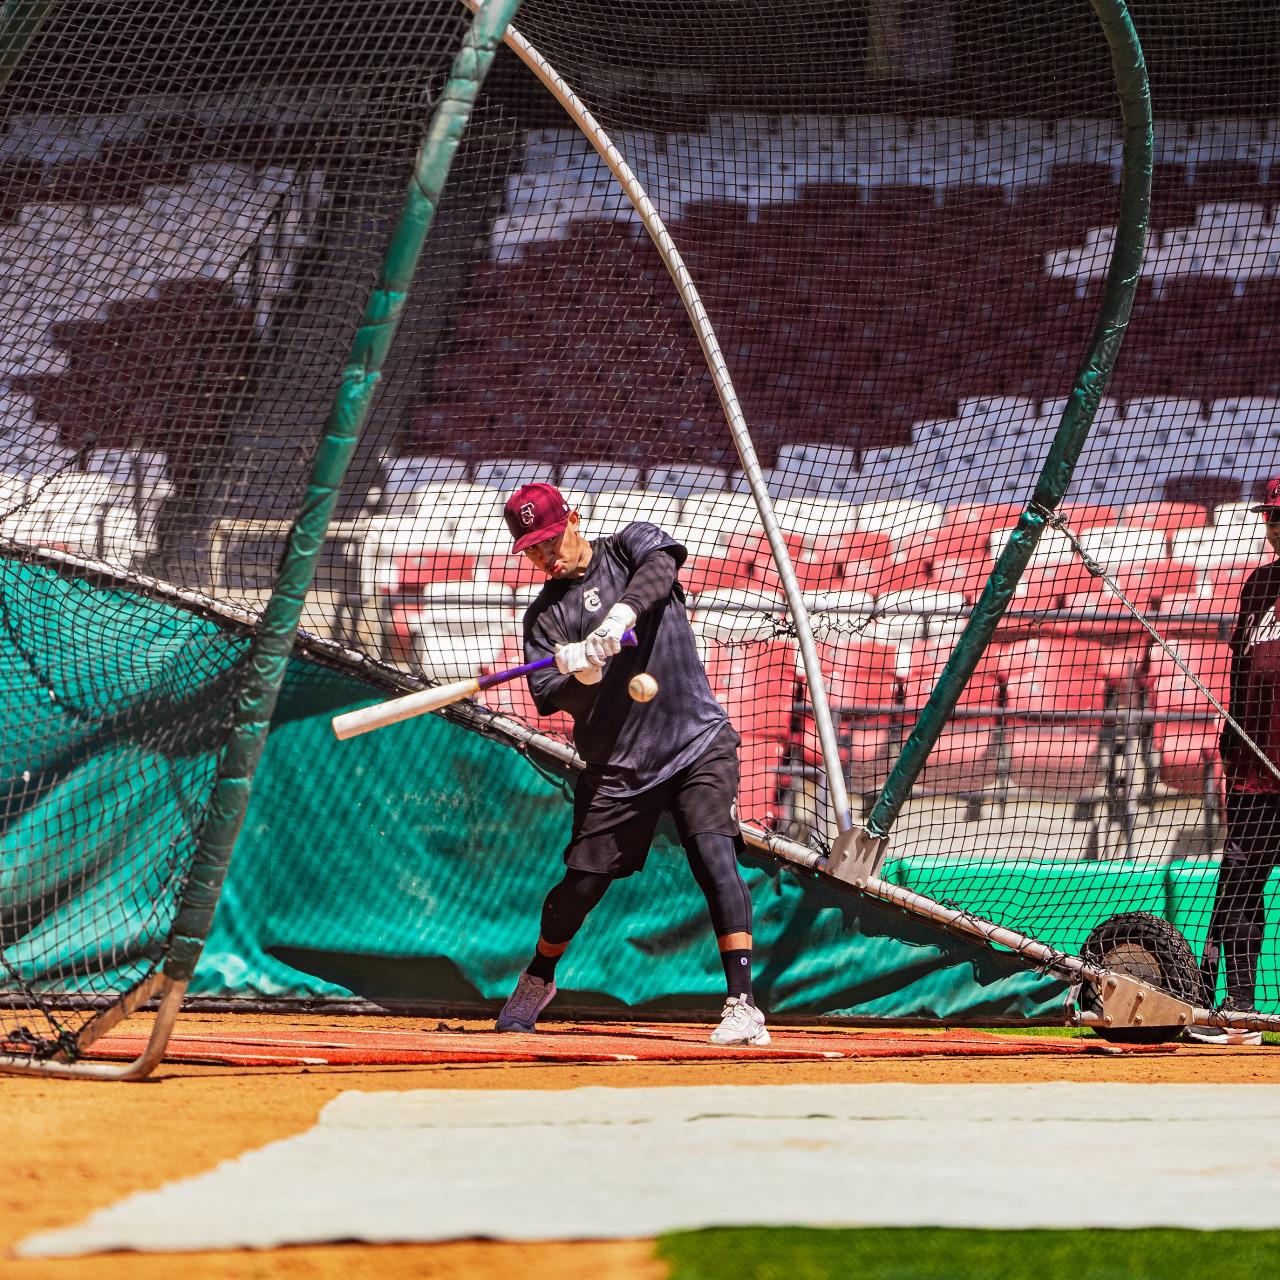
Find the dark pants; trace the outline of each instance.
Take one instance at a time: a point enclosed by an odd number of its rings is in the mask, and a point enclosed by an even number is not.
[[[1227,834],[1202,966],[1207,986],[1206,998],[1212,1001],[1220,960],[1225,962],[1226,996],[1242,1008],[1254,1008],[1257,968],[1264,935],[1264,890],[1270,874],[1280,861],[1280,795],[1228,792],[1226,799]]]

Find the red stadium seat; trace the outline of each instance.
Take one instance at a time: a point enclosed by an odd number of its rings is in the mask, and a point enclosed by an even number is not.
[[[1199,576],[1196,566],[1179,562],[1162,561],[1158,562],[1139,562],[1127,568],[1115,571],[1112,576],[1125,596],[1143,612],[1156,610],[1165,598],[1191,594],[1196,592]]]
[[[1217,712],[1175,659],[1160,646],[1153,646],[1149,660],[1148,689],[1150,706],[1155,712],[1182,718],[1154,722],[1151,744],[1160,755],[1160,780],[1181,794],[1199,795],[1211,784],[1217,768],[1217,740],[1219,729]],[[1229,646],[1216,640],[1181,640],[1173,646],[1175,654],[1225,706],[1229,683],[1231,656]]]
[[[545,574],[538,570],[528,558],[523,555],[500,555],[485,558],[481,563],[476,576],[515,589],[533,586],[541,586],[548,580]]]
[[[930,791],[952,794],[980,791],[995,785],[997,778],[998,754],[994,730],[997,723],[996,713],[1002,702],[1002,690],[994,661],[985,655],[966,684],[951,719],[938,738],[918,779],[918,786]],[[926,645],[917,645],[918,660],[914,660],[905,688],[906,715],[904,729],[908,732],[931,695],[943,668],[944,658]],[[988,709],[992,715],[975,716],[969,713]]]
[[[573,721],[566,713],[557,712],[545,717],[539,714],[525,678],[517,678],[486,690],[478,696],[478,702],[492,710],[529,724],[541,732],[553,734],[572,740]],[[511,636],[495,659],[483,668],[485,674],[524,664],[523,644],[519,636]]]
[[[1064,598],[1062,608],[1067,617],[1046,621],[1039,633],[1045,635],[1072,636],[1110,645],[1131,643],[1146,634],[1141,625],[1108,586],[1099,580],[1094,581],[1087,590],[1074,593]]]
[[[1209,570],[1206,575],[1208,589],[1216,596],[1224,598],[1234,595],[1233,612],[1245,582],[1256,570],[1261,562],[1250,562],[1216,566]]]
[[[794,564],[801,588],[808,591],[871,590],[869,584],[892,555],[893,541],[883,534],[857,532],[816,539]]]
[[[713,644],[706,658],[705,665],[712,692],[741,736],[786,743],[790,740],[797,683],[796,652],[792,642],[780,640],[739,644]]]
[[[948,558],[937,561],[933,564],[928,583],[931,588],[940,591],[961,593],[969,604],[974,604],[984,589],[995,564],[987,554],[970,558]]]
[[[856,794],[865,794],[882,787],[890,766],[893,735],[900,722],[900,687],[896,675],[897,647],[867,640],[854,640],[846,642],[825,642],[818,649],[849,787]],[[823,757],[813,717],[805,715],[800,752],[805,762],[821,768]]]
[[[1100,735],[1101,719],[1089,719],[1087,713],[1106,710],[1109,660],[1102,646],[1087,642],[1047,638],[1003,647],[996,660],[1004,676],[1009,729],[1006,733],[1009,784],[1047,798],[1074,799],[1087,795],[1102,784],[1105,774]],[[1062,723],[1055,723],[1053,716],[1064,716]]]
[[[1199,503],[1151,501],[1133,504],[1123,510],[1123,523],[1131,527],[1160,529],[1169,537],[1183,529],[1203,527],[1209,523],[1209,510]]]
[[[780,809],[779,798],[788,781],[783,772],[788,752],[786,745],[772,737],[744,736],[739,748],[740,782],[738,797],[738,813],[739,821],[767,827],[776,827]]]
[[[1237,613],[1239,600],[1239,587],[1229,582],[1219,587],[1211,582],[1206,589],[1180,596],[1171,595],[1163,598],[1153,620],[1159,632],[1168,639],[1215,639],[1228,637]]]
[[[678,579],[686,593],[693,595],[707,590],[728,590],[752,585],[755,578],[755,558],[744,551],[722,555],[690,555],[680,568]]]
[[[443,582],[470,581],[476,577],[477,556],[459,551],[430,549],[401,555],[394,557],[395,583],[391,594],[415,594],[428,584]]]
[[[1015,503],[997,504],[970,504],[952,508],[934,535],[934,544],[938,556],[950,559],[989,556],[991,536],[998,529],[1015,527],[1023,511],[1023,506]]]
[[[1121,518],[1119,511],[1115,507],[1104,505],[1067,503],[1060,508],[1060,512],[1067,522],[1068,526],[1077,534],[1086,529],[1120,524]]]

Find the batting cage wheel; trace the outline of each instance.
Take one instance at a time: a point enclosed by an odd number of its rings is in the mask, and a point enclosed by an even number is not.
[[[1092,963],[1158,986],[1170,995],[1194,1005],[1203,1005],[1203,982],[1201,972],[1189,945],[1181,933],[1167,921],[1149,912],[1128,912],[1118,914],[1096,926],[1089,934],[1081,951],[1082,958]],[[1183,1028],[1176,1026],[1110,1027],[1095,1025],[1094,1030],[1106,1040],[1123,1043],[1159,1043],[1178,1038]]]

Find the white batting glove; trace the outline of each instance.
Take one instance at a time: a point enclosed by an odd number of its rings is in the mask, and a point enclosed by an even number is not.
[[[630,606],[619,603],[611,607],[599,627],[587,636],[584,643],[588,657],[601,666],[612,656],[620,652],[622,635],[636,623],[636,614]]]
[[[587,685],[594,685],[602,679],[604,661],[596,662],[587,654],[586,641],[559,645],[556,650],[556,667],[562,674],[572,675],[580,682]]]

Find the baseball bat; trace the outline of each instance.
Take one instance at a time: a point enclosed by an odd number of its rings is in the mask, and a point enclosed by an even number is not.
[[[464,679],[422,690],[338,715],[331,722],[336,738],[343,740],[448,706],[490,688],[555,664],[555,656],[549,656],[538,660],[489,674]],[[638,644],[634,630],[627,630],[620,639],[625,647]]]

